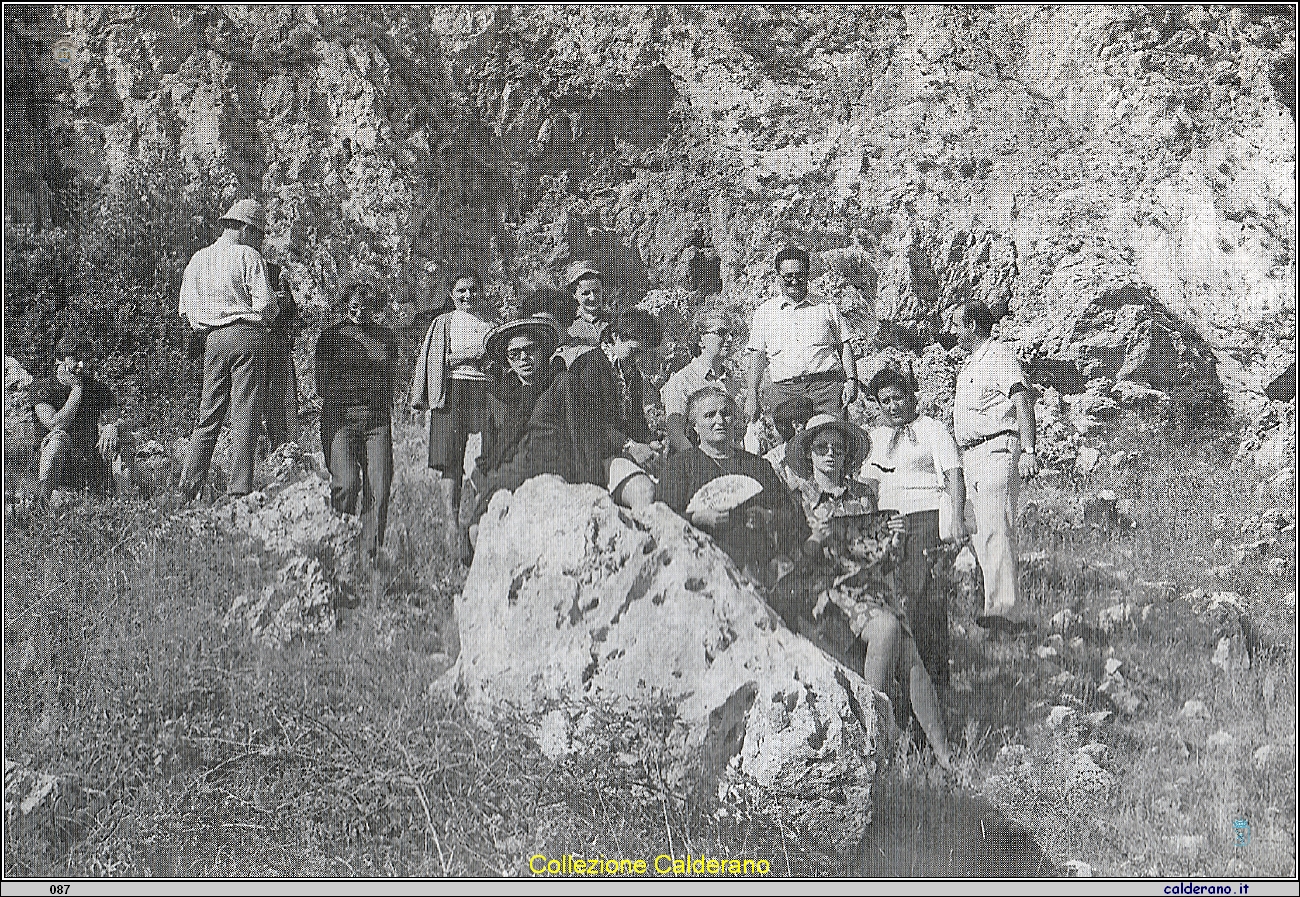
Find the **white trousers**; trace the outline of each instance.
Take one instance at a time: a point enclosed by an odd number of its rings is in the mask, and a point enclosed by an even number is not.
[[[1019,485],[1018,460],[1020,452],[1019,438],[1010,436],[1001,436],[964,451],[962,459],[968,498],[977,527],[971,537],[973,547],[982,571],[985,595],[984,614],[1017,619],[1019,593],[1017,567],[1018,546],[1015,528],[1015,519]]]

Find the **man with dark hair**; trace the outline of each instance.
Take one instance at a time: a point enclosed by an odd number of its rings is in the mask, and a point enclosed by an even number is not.
[[[807,251],[788,245],[776,255],[776,268],[779,280],[779,294],[765,302],[755,311],[748,347],[750,354],[744,403],[745,416],[750,421],[756,420],[763,410],[758,391],[764,371],[769,369],[772,382],[768,396],[768,406],[775,406],[795,395],[804,395],[811,399],[819,413],[841,414],[857,395],[856,362],[849,340],[849,331],[835,303],[809,293],[810,260]]]
[[[636,308],[625,310],[604,333],[600,346],[580,354],[551,383],[537,401],[513,456],[498,466],[488,478],[470,522],[476,522],[485,511],[492,494],[499,489],[515,490],[531,477],[547,473],[559,475],[571,483],[589,483],[606,487],[617,502],[629,507],[641,507],[654,501],[654,485],[643,468],[656,454],[647,442],[650,432],[644,415],[643,380],[634,360],[639,353],[658,346],[661,337],[659,324],[649,312]]]
[[[816,414],[816,408],[811,399],[803,395],[797,395],[786,400],[772,410],[773,423],[782,441],[763,456],[782,478],[791,490],[797,489],[801,478],[785,461],[786,449],[793,436],[804,428],[810,418]]]
[[[120,440],[113,393],[107,387],[93,378],[85,366],[92,356],[88,340],[69,332],[56,343],[54,376],[37,380],[30,389],[29,398],[33,411],[36,438],[40,448],[38,481],[41,500],[48,501],[55,489],[89,489],[98,494],[110,493],[113,487],[111,463],[120,453],[129,456],[126,440]],[[99,424],[101,415],[107,415],[102,430]]]
[[[1020,617],[1018,597],[1017,545],[1015,529],[1016,506],[1020,477],[1030,478],[1039,471],[1035,450],[1036,426],[1032,393],[1013,349],[991,337],[992,313],[982,301],[968,300],[953,317],[958,343],[970,356],[958,376],[953,411],[955,438],[961,449],[966,488],[977,525],[971,541],[983,573],[986,604],[976,623],[992,631],[1013,632],[1029,628]]]
[[[182,500],[194,500],[206,479],[221,426],[229,413],[232,434],[228,495],[241,496],[252,492],[255,448],[261,426],[268,325],[279,312],[259,250],[265,234],[265,211],[261,203],[247,198],[236,202],[220,221],[224,232],[212,245],[196,252],[186,267],[177,310],[191,328],[206,333],[203,361],[203,386],[199,412],[181,476],[180,489]]]

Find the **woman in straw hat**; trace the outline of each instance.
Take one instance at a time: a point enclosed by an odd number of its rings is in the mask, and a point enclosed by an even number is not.
[[[870,442],[864,431],[832,414],[820,414],[810,419],[805,429],[792,437],[785,460],[802,479],[798,493],[812,534],[803,545],[807,566],[803,575],[805,605],[813,602],[811,627],[828,614],[843,615],[853,633],[867,646],[863,676],[874,689],[885,692],[895,670],[906,670],[901,687],[909,689],[913,709],[941,767],[950,769],[951,759],[935,689],[916,650],[903,603],[896,596],[891,572],[900,554],[907,522],[898,514],[879,512],[868,486],[850,477],[869,452]],[[808,619],[806,608],[799,616]]]

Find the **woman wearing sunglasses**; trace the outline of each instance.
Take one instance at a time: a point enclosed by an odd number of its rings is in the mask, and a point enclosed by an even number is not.
[[[903,604],[895,593],[892,570],[901,554],[907,520],[894,512],[879,512],[868,486],[852,477],[871,447],[864,431],[834,415],[820,414],[810,419],[805,429],[792,437],[785,460],[803,479],[797,490],[812,534],[803,545],[806,568],[801,579],[805,607],[800,610],[801,629],[811,628],[815,641],[831,616],[842,616],[855,636],[865,644],[864,678],[874,690],[886,692],[895,671],[904,672],[900,686],[909,690],[912,707],[940,766],[950,770],[951,759],[935,689],[917,652]]]
[[[728,342],[730,333],[723,316],[716,312],[703,315],[697,322],[697,340],[693,350],[694,358],[669,378],[660,391],[665,413],[670,453],[688,452],[695,444],[687,416],[687,399],[709,384],[725,385],[726,372],[722,353]]]

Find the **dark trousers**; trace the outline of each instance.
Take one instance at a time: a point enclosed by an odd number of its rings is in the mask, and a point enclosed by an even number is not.
[[[843,373],[807,379],[772,382],[766,391],[766,406],[769,411],[786,401],[797,396],[806,396],[814,403],[815,412],[842,416],[844,411],[843,398],[843,389],[846,381]]]
[[[296,373],[290,345],[283,338],[269,337],[266,364],[266,382],[264,386],[264,414],[266,434],[272,451],[284,443],[297,440],[298,414]]]
[[[96,445],[76,445],[66,431],[54,430],[47,434],[40,445],[39,464],[39,483],[42,496],[48,498],[54,488],[69,489],[88,488],[97,495],[113,492],[114,484],[108,459],[100,455]]]
[[[231,446],[228,495],[245,495],[252,491],[254,455],[262,420],[261,412],[265,365],[266,329],[260,325],[233,324],[209,331],[206,339],[202,396],[196,425],[193,431],[181,478],[181,492],[188,497],[196,495],[207,477],[219,432],[228,412],[231,426]]]
[[[949,677],[948,665],[949,643],[947,598],[932,577],[932,562],[925,552],[940,546],[938,510],[916,512],[906,515],[907,535],[902,557],[895,573],[896,585],[906,598],[908,617],[919,655],[927,672],[936,686],[947,684]]]
[[[386,409],[373,409],[367,406],[327,407],[321,411],[321,436],[331,477],[331,505],[335,511],[346,514],[358,514],[358,497],[362,522],[361,549],[369,557],[375,557],[384,539],[394,464],[393,460],[390,416]]]

